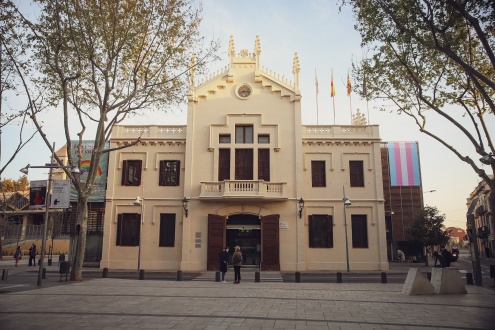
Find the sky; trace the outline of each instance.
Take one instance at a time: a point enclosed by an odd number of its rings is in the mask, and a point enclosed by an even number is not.
[[[215,71],[228,65],[227,52],[229,37],[233,35],[236,52],[245,49],[253,52],[256,35],[261,39],[261,65],[293,81],[292,67],[294,52],[298,54],[301,69],[300,76],[302,119],[304,125],[333,125],[334,111],[330,94],[330,80],[332,69],[336,88],[335,107],[335,124],[347,125],[351,123],[350,108],[355,113],[358,109],[368,117],[370,124],[379,125],[380,134],[383,141],[419,141],[421,171],[425,205],[436,206],[446,217],[444,225],[465,228],[466,199],[480,180],[473,170],[439,143],[421,133],[409,117],[396,113],[391,106],[390,112],[382,112],[375,109],[380,104],[372,101],[368,103],[352,92],[350,99],[346,94],[345,82],[352,63],[357,62],[363,57],[360,35],[354,29],[355,20],[348,7],[339,11],[339,2],[324,0],[252,0],[248,2],[221,0],[205,0],[203,4],[203,15],[202,32],[207,39],[221,39],[220,61],[211,64],[211,70]],[[18,170],[27,164],[42,165],[49,161],[50,152],[38,136],[34,141],[27,146],[3,174],[3,178],[18,178],[21,174]],[[148,113],[125,120],[125,124],[147,125],[154,124],[186,124],[186,103],[167,113]],[[449,143],[469,153],[469,145],[465,144],[465,138],[442,121],[432,115],[428,120],[429,125],[448,139]],[[52,114],[45,119],[48,140],[56,142],[57,149],[65,143],[59,116]],[[9,154],[9,134],[15,134],[14,127],[5,127],[2,136],[2,165]],[[30,169],[29,180],[46,180],[47,173],[45,169]],[[495,120],[491,118],[488,129],[495,133]],[[27,130],[35,131],[32,125],[28,124]],[[316,76],[318,83],[318,96],[315,87]],[[480,156],[470,154],[476,161]],[[467,120],[458,112],[461,121]]]

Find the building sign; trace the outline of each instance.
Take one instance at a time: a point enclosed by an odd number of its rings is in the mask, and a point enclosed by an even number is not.
[[[90,202],[105,202],[106,185],[108,162],[108,153],[102,153],[99,164],[96,170],[96,176],[91,194],[88,200]],[[91,163],[91,158],[94,147],[94,141],[82,141],[82,156],[80,172],[80,181],[86,181]],[[71,141],[72,156],[75,164],[79,160],[78,151],[79,141]],[[73,186],[71,189],[70,201],[77,202],[77,192]],[[109,148],[109,144],[107,144],[105,148]]]
[[[45,208],[46,204],[46,200],[47,182],[46,180],[41,180],[37,181],[31,181],[30,184],[30,195],[29,200],[30,204],[29,208],[32,209],[38,209]]]
[[[54,180],[52,186],[52,190],[51,203],[50,208],[54,208],[58,209],[63,208],[68,208],[70,204],[71,182],[70,178],[66,180]]]
[[[279,222],[279,229],[288,229],[288,223],[286,222]]]

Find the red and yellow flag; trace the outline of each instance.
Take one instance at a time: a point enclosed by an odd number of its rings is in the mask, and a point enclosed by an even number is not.
[[[335,92],[335,88],[333,75],[333,71],[332,69],[331,78],[331,97],[335,97],[336,93]]]
[[[352,86],[351,84],[349,72],[348,71],[347,82],[347,96],[351,96],[350,95],[352,91]]]

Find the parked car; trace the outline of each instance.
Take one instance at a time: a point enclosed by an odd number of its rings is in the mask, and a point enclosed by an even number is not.
[[[453,247],[451,253],[452,253],[452,257],[451,262],[454,262],[458,260],[459,254],[459,249],[457,247]]]

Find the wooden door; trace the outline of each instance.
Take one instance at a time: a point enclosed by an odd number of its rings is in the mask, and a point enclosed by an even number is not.
[[[207,270],[219,270],[219,255],[223,249],[225,245],[226,225],[226,221],[225,217],[209,214],[208,217],[208,239],[207,262]]]
[[[262,259],[260,267],[261,270],[270,271],[280,271],[279,250],[279,215],[270,215],[261,218],[261,229]]]

